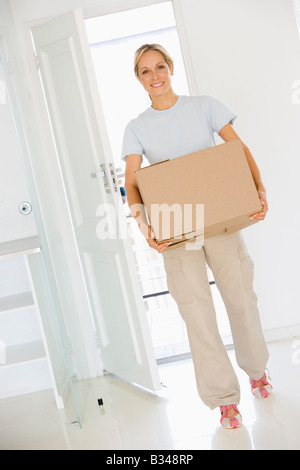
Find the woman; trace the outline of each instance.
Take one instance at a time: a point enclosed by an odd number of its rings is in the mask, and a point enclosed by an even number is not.
[[[221,407],[221,424],[226,428],[241,427],[242,419],[237,407],[240,399],[239,384],[219,334],[206,268],[206,262],[213,272],[216,283],[225,303],[231,326],[238,365],[249,375],[252,392],[255,396],[268,396],[272,389],[266,378],[265,371],[268,358],[268,352],[263,335],[257,307],[257,299],[253,289],[253,266],[240,232],[229,235],[223,234],[205,240],[204,245],[194,252],[183,247],[165,251],[168,243],[158,245],[145,215],[134,172],[141,168],[143,154],[152,165],[168,158],[175,158],[214,146],[214,131],[226,142],[240,138],[231,125],[236,117],[220,102],[208,96],[177,96],[172,87],[171,78],[174,72],[174,64],[166,50],[158,44],[145,44],[136,51],[134,68],[136,77],[148,93],[152,106],[127,125],[124,135],[122,157],[126,162],[125,186],[129,205],[150,247],[163,254],[169,291],[176,301],[180,312],[186,324],[199,394],[205,404],[212,408]],[[242,143],[263,208],[261,212],[251,216],[258,221],[264,220],[268,209],[265,190],[259,170],[248,147]]]

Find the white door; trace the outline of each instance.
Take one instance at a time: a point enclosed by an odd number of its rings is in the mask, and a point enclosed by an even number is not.
[[[33,28],[33,38],[40,69],[44,91],[71,216],[92,312],[100,346],[104,369],[129,381],[155,391],[160,389],[160,382],[141,292],[137,276],[130,240],[119,233],[119,226],[123,230],[126,224],[119,188],[114,173],[113,162],[100,101],[83,18],[81,10],[77,10]],[[104,69],[103,73],[109,73],[109,64],[103,64]]]

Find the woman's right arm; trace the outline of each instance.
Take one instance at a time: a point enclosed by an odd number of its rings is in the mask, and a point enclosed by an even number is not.
[[[128,204],[131,212],[134,218],[135,218],[142,233],[146,239],[150,247],[155,249],[160,253],[165,250],[165,249],[170,243],[166,243],[158,245],[155,240],[155,236],[148,222],[141,196],[138,187],[135,172],[141,168],[142,160],[142,156],[133,154],[127,156],[126,160],[125,181],[125,188]]]

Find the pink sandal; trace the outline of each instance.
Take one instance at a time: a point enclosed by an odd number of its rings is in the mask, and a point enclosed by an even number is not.
[[[229,405],[227,406],[221,406],[220,408],[222,416],[220,422],[224,429],[235,429],[242,426],[242,417],[237,407],[237,405]],[[235,417],[231,418],[226,417],[228,409],[229,409],[232,408],[238,413]]]
[[[260,380],[256,380],[250,379],[251,389],[252,394],[257,398],[266,398],[270,396],[272,392],[273,388],[267,379],[266,374],[264,374],[262,378]],[[258,382],[260,382],[261,380],[264,384],[264,386],[260,387],[257,386]]]

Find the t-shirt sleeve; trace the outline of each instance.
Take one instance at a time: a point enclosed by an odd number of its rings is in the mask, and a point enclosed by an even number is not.
[[[143,147],[135,133],[131,122],[129,122],[125,129],[123,139],[121,155],[121,160],[126,161],[126,156],[133,154],[143,155],[144,151]]]
[[[213,131],[218,134],[223,127],[229,123],[233,124],[237,116],[228,109],[223,103],[218,100],[214,98],[210,98],[210,112],[211,124]]]

